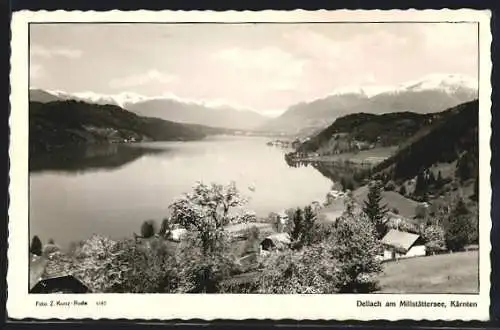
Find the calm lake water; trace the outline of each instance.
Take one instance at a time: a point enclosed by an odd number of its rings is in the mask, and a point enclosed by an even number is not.
[[[129,145],[118,145],[94,146],[57,152],[49,155],[33,156],[30,163],[30,236],[38,235],[44,243],[51,237],[64,248],[72,241],[85,239],[96,233],[116,238],[131,237],[133,232],[140,233],[140,225],[144,220],[153,219],[159,224],[168,213],[168,207],[174,199],[191,190],[196,181],[228,183],[233,179],[241,191],[251,199],[247,206],[261,216],[273,211],[277,212],[290,207],[303,206],[315,200],[323,201],[332,182],[313,167],[289,167],[284,160],[284,150],[265,145],[269,138],[251,137],[227,137],[217,136],[194,142],[159,142]],[[249,190],[249,186],[255,187],[254,191]]]

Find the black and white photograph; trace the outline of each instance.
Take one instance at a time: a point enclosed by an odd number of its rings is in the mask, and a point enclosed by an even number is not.
[[[356,299],[350,309],[375,307],[393,297],[397,308],[439,306],[459,314],[478,306],[482,285],[488,290],[489,270],[480,276],[480,262],[488,266],[489,232],[489,157],[489,137],[489,104],[479,99],[490,92],[488,65],[483,68],[481,50],[481,25],[489,20],[372,20],[369,12],[359,20],[258,21],[256,12],[252,20],[230,21],[93,21],[35,19],[24,26],[26,59],[16,58],[26,65],[19,94],[26,97],[11,113],[22,112],[21,143],[26,163],[16,169],[25,173],[26,217],[16,246],[27,273],[21,286],[39,309],[56,294],[62,302],[66,294],[138,294],[166,294],[174,300],[187,294],[205,297],[248,294],[252,297],[308,297],[345,295]],[[443,307],[425,297],[442,295]],[[77,295],[69,304],[76,305],[88,295]],[[412,295],[400,302],[398,295]]]

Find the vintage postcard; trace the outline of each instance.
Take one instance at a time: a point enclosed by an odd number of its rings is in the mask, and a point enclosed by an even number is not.
[[[7,313],[13,319],[188,319],[429,320],[487,320],[490,303],[490,111],[491,107],[490,12],[470,10],[344,11],[230,12],[193,11],[17,12],[12,16],[10,186]]]

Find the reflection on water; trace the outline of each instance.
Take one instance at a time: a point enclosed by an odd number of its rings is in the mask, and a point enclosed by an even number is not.
[[[63,148],[56,149],[51,152],[46,152],[34,154],[30,154],[30,172],[52,171],[65,172],[74,172],[81,173],[103,169],[113,169],[118,168],[139,158],[144,155],[158,153],[167,152],[169,149],[160,149],[138,145],[114,144],[92,144],[83,146]]]
[[[267,138],[249,137],[213,137],[201,141],[183,142],[154,142],[145,144],[96,146],[88,148],[61,151],[45,155],[31,155],[30,194],[30,235],[39,235],[45,243],[50,237],[60,244],[66,246],[72,241],[84,239],[95,233],[117,238],[129,236],[138,231],[143,220],[154,219],[159,223],[169,212],[168,206],[183,193],[189,192],[196,181],[227,183],[234,180],[241,192],[250,198],[248,208],[262,215],[292,207],[303,206],[313,201],[323,201],[332,183],[313,167],[291,167],[284,161],[284,150],[267,146]]]

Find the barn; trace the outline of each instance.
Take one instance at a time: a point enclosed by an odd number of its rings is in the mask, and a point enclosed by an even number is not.
[[[420,235],[415,234],[396,230],[397,229],[392,229],[382,238],[381,242],[384,247],[383,256],[382,260],[391,260],[411,257],[422,256],[426,256],[426,248],[423,240]]]

